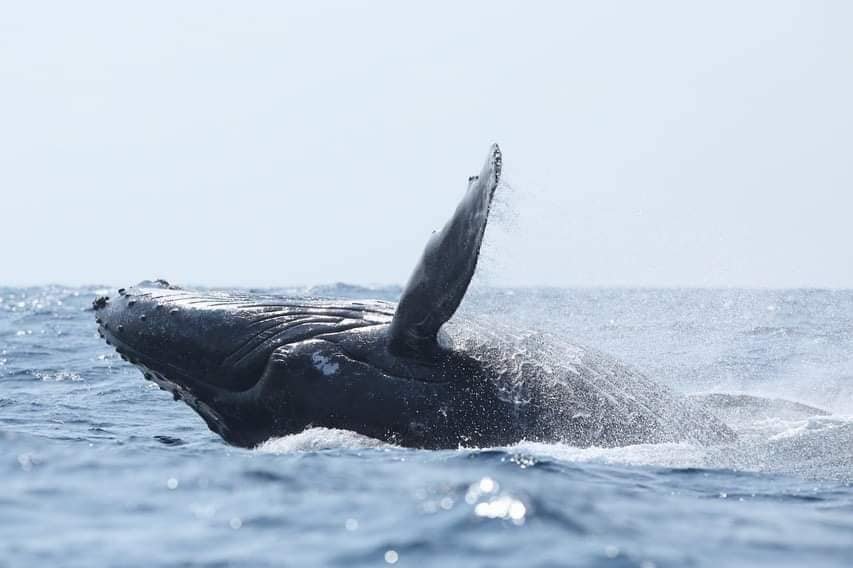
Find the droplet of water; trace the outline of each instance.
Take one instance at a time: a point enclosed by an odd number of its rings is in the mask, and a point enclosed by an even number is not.
[[[508,495],[504,495],[489,501],[484,501],[477,504],[474,509],[475,515],[486,518],[510,520],[515,524],[520,525],[524,523],[526,514],[526,506],[519,500]]]
[[[493,492],[496,488],[497,484],[491,477],[485,477],[480,480],[479,484],[479,488],[481,492],[485,493],[489,493]]]

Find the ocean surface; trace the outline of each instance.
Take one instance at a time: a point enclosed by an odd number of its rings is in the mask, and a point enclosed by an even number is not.
[[[741,437],[729,446],[706,448],[683,443],[607,449],[524,443],[509,447],[427,452],[390,446],[348,432],[317,429],[271,441],[252,451],[226,446],[189,407],[156,388],[98,338],[89,305],[105,288],[44,287],[0,289],[0,566],[610,566],[853,566],[853,291],[482,289],[471,291],[462,308],[465,317],[519,337],[538,333],[603,350],[680,392],[750,394],[802,403],[742,406],[737,397],[705,397]],[[396,299],[399,288],[368,289],[337,284],[309,289],[265,290],[285,294]]]

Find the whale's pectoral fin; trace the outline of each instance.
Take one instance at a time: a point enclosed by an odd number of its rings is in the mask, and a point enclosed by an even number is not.
[[[480,174],[470,178],[467,191],[452,217],[443,228],[431,237],[403,292],[390,328],[389,349],[396,355],[429,360],[438,348],[437,335],[441,326],[452,317],[464,296],[475,270],[493,196],[500,178],[501,168],[501,153],[497,144],[493,144]]]

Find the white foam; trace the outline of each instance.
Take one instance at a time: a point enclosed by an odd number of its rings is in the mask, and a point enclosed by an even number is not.
[[[846,426],[853,422],[853,417],[832,416],[821,416],[811,417],[805,420],[795,421],[788,422],[785,428],[769,437],[770,442],[824,433],[837,428]]]
[[[349,449],[394,447],[380,440],[361,435],[351,431],[325,428],[311,428],[300,433],[277,438],[272,438],[261,444],[256,450],[265,453],[282,453],[305,452],[336,449]]]
[[[799,420],[762,419],[737,430],[740,439],[730,444],[706,446],[682,443],[644,444],[613,448],[593,447],[581,448],[568,445],[525,442],[506,448],[511,452],[518,452],[565,462],[676,468],[716,468],[760,472],[794,473],[812,478],[850,479],[851,460],[848,448],[853,440],[853,417],[833,415],[811,417]]]
[[[853,441],[853,417],[836,415],[811,417],[799,420],[761,419],[738,429],[739,439],[731,444],[704,446],[686,443],[641,444],[622,447],[579,447],[558,443],[522,442],[508,447],[494,448],[513,454],[525,454],[537,459],[553,459],[561,462],[672,468],[676,469],[695,468],[731,469],[744,471],[790,473],[811,478],[850,479],[850,459],[848,449]],[[300,433],[268,440],[256,449],[260,452],[278,454],[347,449],[390,449],[398,447],[350,431],[324,428],[312,428]],[[460,452],[478,452],[475,448],[465,449],[460,448]]]
[[[604,447],[593,447],[581,448],[563,444],[552,444],[523,442],[507,449],[539,456],[549,457],[566,462],[595,463],[618,465],[649,466],[681,468],[708,467],[706,449],[700,446],[684,443],[642,444],[614,448]]]

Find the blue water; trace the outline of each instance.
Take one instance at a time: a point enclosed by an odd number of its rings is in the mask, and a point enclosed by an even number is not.
[[[99,288],[42,287],[0,290],[0,566],[312,566],[316,565],[603,566],[851,566],[853,555],[853,292],[700,290],[475,290],[462,307],[465,316],[502,329],[550,333],[607,351],[679,391],[745,393],[785,398],[822,408],[829,414],[780,410],[736,412],[718,409],[740,434],[740,441],[720,449],[671,444],[605,449],[522,443],[515,447],[435,452],[389,447],[347,432],[315,430],[269,442],[257,450],[236,449],[223,444],[188,407],[153,387],[98,338],[89,305]],[[395,299],[398,289],[366,290],[332,284],[310,293]]]

